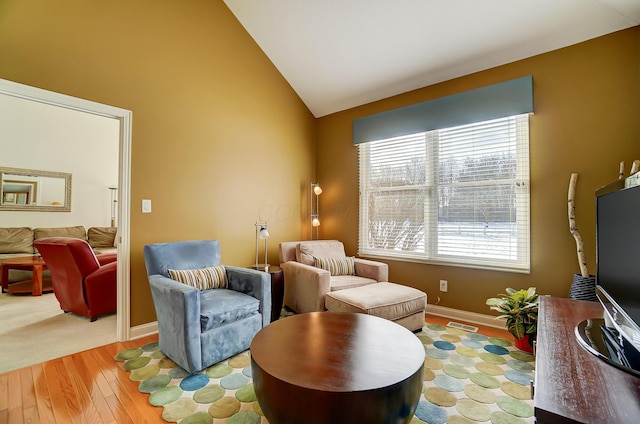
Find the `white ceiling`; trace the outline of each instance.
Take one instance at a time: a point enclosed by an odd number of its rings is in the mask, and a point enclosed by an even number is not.
[[[223,0],[316,117],[322,116],[426,86],[567,46],[640,24],[640,0]]]

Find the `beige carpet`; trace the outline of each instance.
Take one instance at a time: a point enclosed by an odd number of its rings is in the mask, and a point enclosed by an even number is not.
[[[92,348],[116,342],[116,314],[106,315],[91,323],[88,318],[69,313],[65,314],[61,309],[53,292],[38,297],[30,296],[19,296],[2,293],[0,297],[0,373],[21,368]]]

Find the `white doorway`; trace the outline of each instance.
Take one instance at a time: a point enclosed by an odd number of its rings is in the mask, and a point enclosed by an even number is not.
[[[120,341],[129,340],[130,336],[130,204],[130,163],[131,141],[132,111],[127,110],[28,86],[5,80],[0,79],[0,96],[9,96],[89,114],[100,118],[114,121],[118,128],[117,142],[119,147],[118,160],[117,193],[117,202],[118,232],[117,236],[118,258],[117,320],[115,340]],[[0,144],[11,141],[0,140]]]

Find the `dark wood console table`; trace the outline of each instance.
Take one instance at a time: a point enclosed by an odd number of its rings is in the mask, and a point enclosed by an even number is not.
[[[617,424],[630,423],[637,423],[640,418],[640,379],[624,372],[595,357],[580,345],[575,334],[575,325],[586,319],[603,317],[603,311],[600,303],[549,297],[541,297],[539,312],[536,359],[534,403],[535,416],[538,424],[567,423],[613,423]]]

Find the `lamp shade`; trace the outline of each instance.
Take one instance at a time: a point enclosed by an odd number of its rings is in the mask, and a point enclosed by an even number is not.
[[[259,238],[263,240],[267,239],[271,236],[266,228],[261,228],[259,232]]]
[[[322,188],[317,184],[315,185],[313,190],[316,195],[320,195],[322,192]]]

